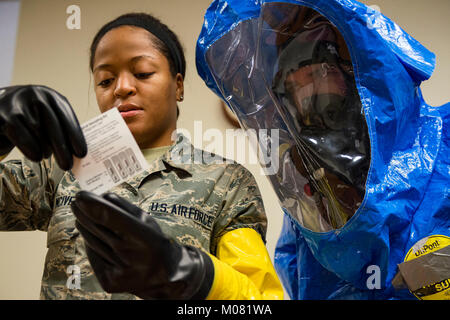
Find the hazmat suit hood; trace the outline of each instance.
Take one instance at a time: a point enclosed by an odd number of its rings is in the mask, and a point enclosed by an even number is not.
[[[350,0],[262,1],[214,0],[208,9],[197,44],[196,59],[198,73],[209,87],[233,109],[243,129],[267,130],[278,129],[277,133],[257,142],[278,166],[267,173],[285,214],[283,227],[275,254],[275,265],[288,292],[293,299],[400,299],[436,297],[446,291],[446,281],[450,284],[449,246],[450,242],[449,132],[450,104],[439,107],[426,105],[419,85],[433,74],[436,56],[382,14],[356,1]],[[310,96],[287,94],[286,80],[294,71],[306,67],[312,69],[319,65],[324,79],[333,68],[338,68],[347,80],[345,93],[338,97],[330,94],[330,84],[326,95],[318,94],[320,87],[315,81]],[[311,21],[338,36],[331,39],[316,32],[304,33]],[[325,131],[313,131],[307,121],[318,114]],[[328,125],[324,110],[330,106],[339,111],[336,116],[330,116],[339,126]],[[430,261],[431,255],[437,252],[446,258]],[[313,110],[311,118],[301,115],[304,109]],[[418,274],[434,274],[416,281]],[[305,16],[319,17],[308,21]],[[354,131],[347,129],[356,123]]]

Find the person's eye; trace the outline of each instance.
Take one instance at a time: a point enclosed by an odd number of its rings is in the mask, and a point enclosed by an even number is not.
[[[100,86],[104,88],[108,87],[112,82],[114,80],[111,78],[103,80],[97,84],[99,85],[97,86]]]
[[[155,72],[147,72],[145,73],[136,73],[135,76],[137,79],[147,79],[151,77],[154,73]]]

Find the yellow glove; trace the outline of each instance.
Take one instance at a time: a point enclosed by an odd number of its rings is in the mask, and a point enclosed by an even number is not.
[[[226,233],[219,241],[217,249],[217,257],[210,255],[214,265],[215,274],[213,284],[207,298],[209,300],[283,300],[283,290],[267,251],[261,237],[255,230],[248,228],[241,228]]]

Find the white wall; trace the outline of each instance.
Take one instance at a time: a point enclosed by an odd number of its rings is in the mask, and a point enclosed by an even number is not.
[[[1,45],[0,50],[0,88],[9,85],[11,80],[13,69],[13,65],[16,41],[17,28],[19,13],[20,1],[0,1],[0,41]]]
[[[431,0],[427,1],[419,0],[359,0],[367,5],[377,5],[381,10],[381,12],[393,20],[404,30],[425,46],[428,49],[436,54],[436,67],[435,71],[430,79],[422,84],[421,88],[426,102],[434,106],[440,106],[450,101],[450,40],[449,42],[450,21],[449,17],[450,11],[450,0]]]

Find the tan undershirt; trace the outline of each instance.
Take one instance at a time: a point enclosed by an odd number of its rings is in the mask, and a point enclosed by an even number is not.
[[[170,145],[168,146],[159,147],[153,148],[143,149],[141,150],[145,158],[149,164],[151,163],[160,157],[168,150],[173,146]]]

